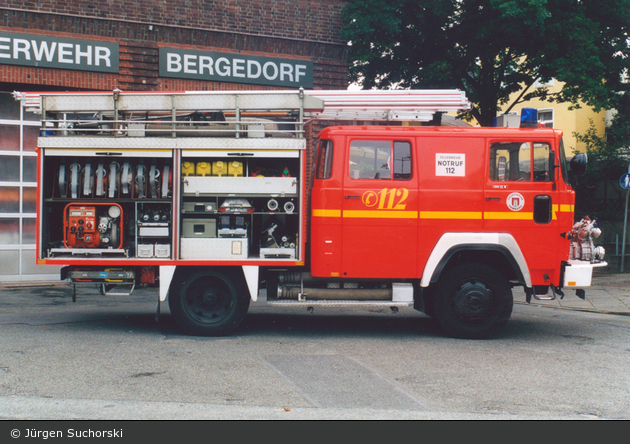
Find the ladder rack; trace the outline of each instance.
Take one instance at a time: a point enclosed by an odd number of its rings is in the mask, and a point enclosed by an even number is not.
[[[42,115],[42,140],[51,137],[148,137],[174,138],[197,137],[211,138],[220,137],[245,138],[302,138],[306,121],[316,120],[429,121],[435,112],[453,112],[470,109],[470,103],[463,92],[458,90],[363,90],[359,91],[341,90],[300,90],[275,91],[167,92],[129,92],[117,90],[110,92],[14,92],[15,99],[20,101],[25,110]]]
[[[324,101],[324,110],[312,112],[311,118],[322,120],[369,120],[392,121],[430,121],[436,112],[457,112],[471,109],[471,105],[462,91],[456,90],[365,90],[358,91],[339,90],[307,91],[307,94]]]

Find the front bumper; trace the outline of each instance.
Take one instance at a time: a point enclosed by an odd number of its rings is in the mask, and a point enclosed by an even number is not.
[[[604,267],[608,265],[605,261],[593,263],[588,261],[570,260],[564,264],[563,277],[563,283],[562,288],[567,289],[581,289],[589,287],[592,285],[593,268]]]

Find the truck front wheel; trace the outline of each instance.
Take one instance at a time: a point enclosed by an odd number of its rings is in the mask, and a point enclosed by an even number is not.
[[[249,308],[250,299],[244,279],[239,270],[227,269],[207,269],[188,272],[177,273],[172,282],[169,297],[169,308],[176,322],[186,334],[201,336],[223,336],[231,334],[237,329],[243,320]]]
[[[439,281],[434,301],[435,317],[447,334],[454,337],[472,339],[479,339],[488,338],[494,335],[504,327],[511,315],[513,304],[513,298],[510,285],[507,279],[495,269],[484,264],[464,263],[446,271]]]

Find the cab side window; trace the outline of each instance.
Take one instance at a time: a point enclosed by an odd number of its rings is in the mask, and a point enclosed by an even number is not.
[[[544,182],[554,180],[551,176],[551,167],[553,160],[553,151],[548,143],[534,142],[496,142],[491,144],[490,155],[490,180],[495,181],[531,181]]]
[[[350,145],[349,172],[350,178],[355,179],[400,180],[410,180],[412,177],[412,166],[411,145],[408,141],[374,140],[353,140]]]
[[[329,179],[332,175],[333,144],[331,140],[321,140],[319,144],[319,148],[317,157],[316,172],[316,179]]]
[[[554,154],[549,144],[547,143],[534,143],[533,159],[534,175],[533,181],[544,182],[552,181],[551,167],[554,162]]]
[[[393,164],[394,172],[394,180],[410,180],[412,177],[412,166],[411,143],[404,141],[394,141],[394,160]]]
[[[527,142],[496,142],[491,144],[490,155],[490,179],[494,181],[531,181],[531,144]]]

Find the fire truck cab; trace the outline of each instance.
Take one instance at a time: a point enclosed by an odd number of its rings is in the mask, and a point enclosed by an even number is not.
[[[574,193],[570,186],[561,130],[537,129],[351,126],[326,128],[321,132],[312,192],[311,271],[313,275],[354,279],[393,279],[413,286],[414,306],[437,318],[452,335],[470,337],[483,336],[507,322],[512,308],[512,286],[523,286],[528,297],[547,298],[562,293],[562,289],[576,288],[581,296],[583,287],[590,284],[593,265],[603,266],[603,250],[590,244],[581,246],[586,253],[584,257],[570,257],[571,244],[579,239],[573,232]],[[578,156],[574,162],[574,171],[584,156]],[[586,259],[588,265],[574,259]]]
[[[43,115],[38,147],[37,263],[61,265],[61,278],[75,285],[98,285],[103,295],[131,294],[137,285],[159,287],[159,302],[167,301],[172,315],[185,334],[222,335],[234,333],[247,313],[250,302],[264,293],[266,304],[303,306],[332,305],[412,306],[435,318],[450,336],[483,339],[499,332],[512,314],[512,287],[521,285],[530,298],[553,298],[572,288],[580,298],[591,283],[593,268],[605,265],[603,248],[593,245],[600,229],[587,217],[574,221],[574,195],[568,176],[585,168],[585,154],[566,159],[560,130],[531,128],[457,128],[392,125],[329,126],[321,131],[314,146],[306,145],[310,121],[351,120],[428,121],[435,112],[455,111],[470,106],[461,91],[298,91],[174,93],[93,92],[81,93],[14,93],[26,109]]]

